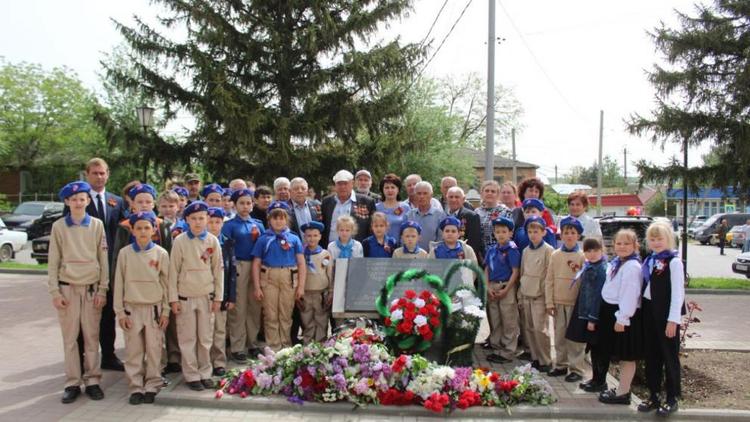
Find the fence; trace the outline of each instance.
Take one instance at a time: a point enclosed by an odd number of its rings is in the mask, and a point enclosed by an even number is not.
[[[60,202],[58,194],[54,193],[20,193],[18,194],[0,194],[0,209],[7,208],[11,208],[23,202],[34,201],[55,201]]]

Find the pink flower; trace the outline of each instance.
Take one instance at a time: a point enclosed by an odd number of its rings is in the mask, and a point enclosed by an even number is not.
[[[222,390],[217,390],[215,394],[215,398],[217,399],[221,399],[223,397],[224,393]]]

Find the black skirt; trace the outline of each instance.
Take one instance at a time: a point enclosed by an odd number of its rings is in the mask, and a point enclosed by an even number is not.
[[[614,331],[614,326],[616,322],[615,313],[619,310],[618,305],[612,305],[602,300],[599,315],[600,319],[597,328],[599,336],[599,345],[606,354],[614,361],[632,361],[644,359],[645,355],[644,348],[645,344],[643,327],[642,322],[641,309],[637,309],[635,313],[630,319],[630,325],[625,327],[625,332],[619,333]]]
[[[578,315],[579,304],[579,300],[577,300],[574,306],[571,318],[567,325],[565,337],[571,341],[581,343],[586,343],[590,345],[597,343],[597,332],[599,329],[598,323],[596,330],[592,332],[587,330],[588,320],[580,318]]]

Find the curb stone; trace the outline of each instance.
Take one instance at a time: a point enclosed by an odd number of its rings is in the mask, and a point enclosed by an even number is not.
[[[709,295],[750,295],[750,290],[730,289],[700,289],[698,288],[694,289],[690,288],[686,288],[685,291],[686,294]]]
[[[8,274],[31,275],[48,275],[47,270],[26,269],[18,268],[0,268],[0,274]]]

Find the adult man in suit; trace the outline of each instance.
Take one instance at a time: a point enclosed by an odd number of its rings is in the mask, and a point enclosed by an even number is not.
[[[455,186],[458,186],[457,180],[451,176],[446,176],[441,179],[440,187],[441,195],[440,204],[447,213],[447,193],[449,189]],[[473,211],[474,209],[472,205],[468,201],[464,200],[463,207]]]
[[[91,199],[86,211],[90,215],[99,219],[104,223],[105,235],[108,247],[108,260],[111,268],[113,261],[113,248],[115,241],[115,236],[120,221],[125,218],[125,207],[122,198],[107,191],[105,187],[110,174],[108,165],[102,158],[93,158],[86,164],[86,178],[91,187],[90,195]],[[113,281],[110,277],[110,288],[107,293],[107,303],[103,309],[100,324],[100,343],[102,355],[101,368],[120,371],[124,370],[123,364],[114,352],[115,334],[115,314],[113,308]],[[115,273],[110,270],[110,274]]]
[[[357,224],[357,232],[354,238],[359,241],[363,240],[371,234],[370,225],[371,214],[375,212],[375,201],[368,196],[355,193],[353,189],[354,183],[353,181],[354,177],[352,173],[346,170],[340,170],[333,178],[335,185],[335,194],[327,197],[323,199],[321,207],[325,229],[322,235],[322,240],[321,245],[327,245],[328,243],[337,239],[336,226],[336,219],[341,215],[348,214],[352,216]]]
[[[291,180],[290,185],[290,221],[289,225],[290,229],[304,240],[304,233],[299,229],[303,225],[315,221],[322,221],[321,207],[313,203],[307,199],[308,188],[308,184],[304,178],[296,177]]]
[[[454,186],[447,190],[446,196],[446,214],[456,217],[462,222],[461,239],[466,241],[474,250],[480,265],[483,265],[485,250],[481,234],[481,225],[479,217],[475,212],[463,206],[465,199],[465,195],[462,188]]]

